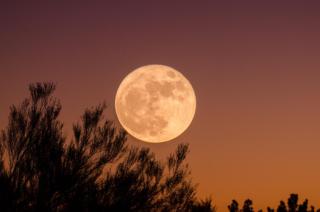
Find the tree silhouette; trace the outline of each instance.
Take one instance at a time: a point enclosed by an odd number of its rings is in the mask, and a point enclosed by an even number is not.
[[[53,95],[56,86],[51,83],[38,83],[29,85],[30,97],[25,99],[20,106],[11,106],[8,125],[1,133],[0,142],[0,211],[213,211],[211,200],[200,201],[196,199],[196,189],[189,176],[190,172],[184,161],[188,152],[188,145],[180,144],[175,152],[164,162],[157,160],[155,156],[149,149],[129,146],[126,142],[126,134],[122,129],[118,130],[111,121],[104,119],[103,114],[105,108],[104,104],[85,110],[80,123],[73,125],[73,140],[67,140],[63,133],[63,124],[58,119],[62,104]]]
[[[180,144],[174,153],[170,154],[166,161],[161,161],[147,148],[141,148],[128,145],[126,141],[126,131],[117,128],[112,122],[104,118],[103,114],[106,106],[102,104],[85,110],[80,122],[73,125],[73,137],[70,141],[63,133],[63,123],[58,119],[61,109],[61,103],[53,95],[56,86],[51,83],[36,83],[29,86],[30,96],[23,101],[19,106],[10,106],[8,126],[0,133],[0,211],[149,211],[206,212],[215,211],[211,199],[201,200],[196,199],[196,186],[191,182],[189,166],[184,162],[189,150],[188,144]],[[300,205],[298,194],[291,194],[286,202],[281,200],[276,212],[312,212],[316,211],[313,205],[309,207],[307,198]],[[252,200],[246,199],[241,209],[237,201],[233,199],[228,208],[230,212],[254,212]],[[274,212],[272,208],[268,207],[267,212]]]
[[[277,212],[287,212],[287,208],[285,202],[284,201],[280,201],[280,203],[277,209]]]
[[[281,200],[279,205],[277,208],[277,212],[314,212],[315,210],[314,206],[310,206],[310,210],[309,208],[307,199],[304,200],[302,204],[298,204],[298,194],[291,194],[289,198],[288,197],[287,206],[285,202]],[[249,199],[244,202],[242,209],[240,210],[241,212],[250,211],[250,212],[254,211],[253,206],[252,208],[253,202]],[[238,206],[238,204],[236,200],[232,200],[232,202],[228,207],[229,211],[232,212],[237,212],[239,211]],[[267,206],[267,210],[268,212],[272,212],[275,210]],[[318,209],[317,212],[320,212],[320,209]],[[258,210],[261,211],[263,210]]]
[[[291,194],[287,202],[288,206],[288,211],[291,212],[295,212],[298,206],[298,195],[296,194]]]
[[[239,209],[239,205],[237,201],[236,200],[232,200],[231,204],[229,205],[228,206],[228,210],[231,212],[253,212],[254,210],[252,206],[253,204],[252,200],[249,199],[245,200],[242,208],[243,209]]]
[[[26,210],[30,208],[37,210],[42,210],[49,207],[51,198],[59,187],[61,183],[59,180],[63,156],[63,147],[64,139],[62,135],[62,125],[57,119],[61,107],[58,101],[50,97],[55,87],[52,84],[38,84],[30,86],[29,90],[31,95],[29,99],[25,99],[19,107],[13,106],[10,109],[9,122],[6,130],[2,131],[1,142],[2,149],[7,156],[8,169],[2,171],[7,179],[10,200],[7,205],[7,210]]]
[[[208,199],[198,201],[193,203],[191,211],[194,212],[206,212],[215,211],[215,207],[212,206],[212,200],[210,198],[206,198]]]
[[[243,205],[242,212],[253,212],[254,210],[252,206],[253,204],[252,200],[248,199],[246,200],[245,201]]]
[[[232,200],[232,202],[228,207],[229,211],[232,212],[238,212],[239,210],[239,205],[237,201],[236,200]]]

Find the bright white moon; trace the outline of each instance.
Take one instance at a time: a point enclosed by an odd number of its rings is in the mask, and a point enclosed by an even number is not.
[[[121,83],[116,94],[115,103],[116,113],[121,124],[127,131],[130,134],[140,140],[153,143],[158,143],[172,140],[184,132],[192,122],[196,108],[196,99],[194,91],[189,81],[178,71],[170,67],[162,65],[148,65],[139,68],[127,75]]]

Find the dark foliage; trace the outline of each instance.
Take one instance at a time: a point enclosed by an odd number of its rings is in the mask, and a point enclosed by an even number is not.
[[[155,155],[146,148],[129,147],[126,143],[126,133],[122,130],[117,130],[113,123],[103,118],[104,104],[84,111],[81,123],[75,124],[73,128],[74,138],[68,142],[63,133],[63,124],[58,119],[61,108],[59,101],[52,96],[55,86],[50,83],[37,83],[29,86],[30,97],[24,100],[20,106],[12,106],[10,110],[8,127],[1,132],[0,143],[0,211],[213,211],[211,200],[197,201],[195,187],[189,177],[189,170],[184,161],[188,152],[188,144],[179,145],[176,151],[168,157],[167,161],[163,162],[156,159]]]
[[[195,186],[189,177],[190,173],[188,167],[184,162],[188,151],[188,144],[180,144],[174,153],[168,156],[166,161],[159,161],[149,149],[129,146],[126,142],[126,133],[121,129],[117,129],[111,121],[105,119],[103,115],[105,104],[85,110],[80,123],[73,125],[73,139],[67,140],[63,133],[63,123],[58,119],[61,109],[60,102],[52,96],[56,86],[51,83],[37,83],[29,86],[30,97],[25,99],[19,106],[11,106],[10,111],[8,125],[0,134],[0,211],[149,211],[183,211],[206,212],[215,211],[211,199],[197,200]],[[275,209],[268,207],[267,212],[320,212],[312,206],[309,207],[307,199],[300,203],[297,194],[291,194],[287,201],[280,201],[279,206]],[[246,199],[241,208],[236,200],[232,200],[228,208],[230,212],[255,212],[252,200]]]
[[[245,200],[242,210],[244,212],[253,212],[254,211],[252,206],[253,204],[252,200],[248,199],[246,200]]]
[[[228,207],[229,211],[232,212],[240,212],[238,211],[245,212],[252,212],[254,211],[252,206],[253,204],[252,200],[249,199],[245,200],[242,208],[243,209],[239,209],[239,205],[237,201],[236,200],[232,200],[231,204]]]
[[[239,205],[237,201],[236,200],[232,200],[232,202],[228,207],[229,211],[232,212],[238,212],[239,210]]]
[[[288,197],[287,206],[284,201],[280,201],[279,206],[278,206],[276,211],[279,212],[314,212],[316,211],[314,207],[315,206],[308,206],[308,201],[306,198],[300,205],[298,202],[298,194],[291,194],[289,198]],[[250,212],[254,211],[253,206],[252,208],[253,202],[249,199],[244,202],[243,207],[241,210],[239,210],[237,201],[232,199],[232,203],[228,206],[229,211],[232,212]],[[269,207],[267,207],[267,211],[270,212],[274,212],[275,210]],[[320,209],[318,209],[317,212],[320,212]],[[258,210],[261,211],[263,210]]]

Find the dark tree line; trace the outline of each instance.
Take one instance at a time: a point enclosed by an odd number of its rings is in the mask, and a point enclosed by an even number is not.
[[[279,205],[276,209],[268,207],[267,206],[267,211],[270,212],[320,212],[320,209],[316,210],[314,206],[311,205],[310,208],[308,204],[308,199],[306,199],[301,203],[299,205],[298,198],[298,194],[291,194],[287,201],[287,205],[284,201],[280,201]],[[229,211],[232,212],[252,212],[256,211],[254,209],[252,200],[248,199],[244,201],[242,208],[240,208],[238,203],[236,200],[232,200],[231,204],[228,207]],[[259,210],[257,211],[261,211],[263,210]]]
[[[197,200],[195,187],[189,176],[189,170],[184,161],[188,152],[188,145],[184,144],[179,145],[174,153],[168,156],[167,160],[163,162],[156,159],[155,155],[147,148],[130,147],[126,142],[126,134],[122,129],[118,129],[108,120],[103,117],[105,106],[101,105],[86,110],[82,116],[81,122],[73,126],[73,140],[67,140],[63,133],[63,123],[58,119],[61,108],[60,102],[52,95],[55,89],[54,85],[50,83],[36,83],[29,86],[30,96],[23,101],[20,106],[11,106],[10,111],[8,125],[5,129],[1,131],[0,142],[0,211],[7,211],[214,211],[210,200]]]
[[[126,133],[121,129],[117,129],[112,122],[102,117],[106,105],[101,105],[85,110],[80,123],[73,125],[73,138],[69,141],[63,133],[63,123],[58,119],[61,109],[60,101],[52,96],[56,86],[51,83],[36,83],[29,86],[30,96],[23,101],[19,106],[11,106],[7,127],[0,133],[0,211],[133,211],[142,211],[210,212],[215,210],[210,199],[200,200],[196,199],[196,187],[190,179],[190,171],[184,161],[189,150],[187,144],[180,144],[174,153],[168,156],[167,161],[159,161],[148,148],[140,148],[131,146],[126,143]],[[287,202],[281,201],[277,208],[267,208],[267,212],[320,212],[312,206],[309,207],[307,199],[299,203],[297,194],[291,194]],[[228,208],[230,212],[255,212],[252,200],[248,199],[240,207],[236,200],[232,200]]]

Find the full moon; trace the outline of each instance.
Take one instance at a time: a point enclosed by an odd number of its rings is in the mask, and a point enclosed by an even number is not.
[[[128,74],[121,83],[117,91],[115,99],[115,108],[118,119],[120,123],[129,134],[138,139],[146,142],[155,143],[165,142],[174,139],[184,132],[188,128],[192,121],[196,110],[196,99],[194,91],[189,81],[178,71],[168,66],[162,65],[147,65],[139,68]]]

